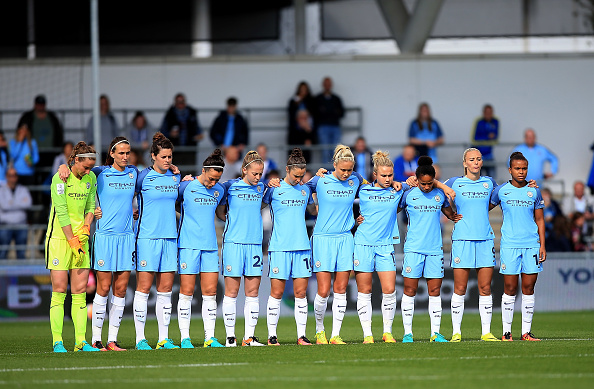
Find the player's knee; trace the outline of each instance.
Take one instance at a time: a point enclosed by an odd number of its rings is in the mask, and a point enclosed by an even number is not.
[[[440,288],[438,287],[434,287],[436,288],[432,288],[428,289],[428,295],[434,297],[439,296],[440,294]]]
[[[189,286],[185,286],[181,287],[180,285],[180,293],[186,295],[186,296],[190,296],[194,294],[194,289],[196,289]]]
[[[522,285],[522,294],[525,295],[533,295],[534,293],[534,285]]]
[[[485,285],[479,285],[479,294],[482,296],[489,296],[491,293],[491,285],[489,284]]]
[[[393,286],[382,286],[382,293],[385,294],[393,294],[395,291],[395,287]]]
[[[405,286],[403,292],[405,294],[408,296],[415,296],[417,292],[417,288],[411,287],[409,286]]]
[[[465,295],[467,290],[467,286],[465,285],[455,285],[454,287],[454,291],[457,295],[461,296]]]
[[[504,293],[510,296],[512,296],[516,295],[517,291],[517,285],[516,285],[512,283],[508,284],[506,284],[508,283],[504,284]]]
[[[283,292],[276,291],[272,291],[272,289],[270,294],[271,296],[272,297],[276,299],[281,299],[283,294]]]
[[[363,285],[359,286],[359,284],[357,288],[359,293],[370,294],[372,289],[370,285]]]

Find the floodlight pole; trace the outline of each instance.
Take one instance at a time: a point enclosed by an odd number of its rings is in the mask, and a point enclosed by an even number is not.
[[[91,57],[92,79],[92,93],[93,125],[93,141],[95,149],[101,156],[102,149],[100,131],[99,93],[99,38],[98,15],[98,0],[91,0]]]

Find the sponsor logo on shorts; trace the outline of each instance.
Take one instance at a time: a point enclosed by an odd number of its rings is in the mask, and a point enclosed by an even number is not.
[[[488,183],[483,183],[483,187],[486,189],[488,189],[489,186]]]
[[[214,196],[214,197],[218,198],[220,193],[219,192],[215,190],[213,194]]]
[[[505,264],[501,264],[501,268],[502,270],[506,270],[506,265]]]
[[[65,187],[63,183],[56,185],[57,194],[59,195],[63,195],[65,192]]]
[[[183,270],[185,270],[187,268],[187,264],[184,262],[180,264],[180,268]]]
[[[274,267],[272,270],[272,271],[274,274],[278,274],[279,273],[279,269],[278,267]]]
[[[438,195],[437,194],[434,198],[436,202],[440,202],[441,201],[441,197]]]
[[[460,259],[459,257],[455,257],[454,259],[454,263],[459,264],[461,260]]]
[[[226,271],[229,272],[231,272],[232,268],[232,267],[231,265],[227,265],[226,267]]]
[[[354,262],[354,266],[359,266],[360,263],[359,260],[355,259]]]
[[[141,260],[143,261],[140,261],[140,266],[142,267],[146,267],[147,263],[145,260]]]
[[[528,193],[527,191],[527,196],[531,198],[533,197],[533,193],[529,191]]]
[[[90,189],[90,184],[88,181],[86,184],[86,188],[87,190]]]
[[[354,185],[354,181],[351,179],[350,178],[348,182],[349,186],[353,186]]]
[[[52,263],[54,266],[58,266],[59,265],[59,261],[56,257],[55,259],[53,259]]]
[[[100,259],[97,263],[99,267],[103,267],[105,263],[104,260]]]
[[[412,270],[410,266],[408,266],[405,268],[405,272],[407,273],[411,273]]]
[[[318,268],[322,267],[321,266],[321,262],[320,261],[316,261],[315,266]]]
[[[306,196],[306,191],[305,190],[301,190],[301,192],[302,196]]]

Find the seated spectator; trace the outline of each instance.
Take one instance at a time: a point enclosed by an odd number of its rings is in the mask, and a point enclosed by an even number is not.
[[[127,138],[130,142],[131,148],[137,150],[142,156],[144,161],[150,161],[150,149],[152,142],[152,137],[155,131],[150,125],[143,111],[137,111],[127,129]]]
[[[21,127],[24,123],[31,130],[32,136],[38,142],[38,146],[43,148],[52,147],[60,147],[62,146],[64,134],[62,126],[55,113],[46,109],[46,97],[43,95],[37,95],[34,100],[34,108],[30,111],[25,112],[20,118],[17,127]]]
[[[52,170],[49,175],[51,177],[57,172],[60,165],[64,164],[66,165],[69,158],[72,152],[74,146],[72,142],[66,141],[63,145],[62,152],[54,158],[54,161],[52,166]],[[51,184],[51,178],[50,179],[48,185]]]
[[[574,252],[579,252],[586,251],[588,247],[587,243],[585,240],[585,236],[583,232],[585,221],[584,215],[580,212],[574,212],[572,215],[570,224],[571,234],[571,240]]]
[[[13,168],[8,168],[6,175],[6,184],[0,186],[0,259],[6,259],[8,247],[14,239],[16,247],[17,259],[25,259],[25,251],[24,247],[27,243],[28,228],[26,227],[27,219],[26,210],[30,208],[32,204],[32,199],[29,191],[25,186],[18,184],[18,178],[17,171]],[[19,224],[22,228],[18,229]]]
[[[568,217],[571,218],[574,212],[578,212],[582,213],[584,218],[583,229],[584,227],[583,233],[587,236],[591,236],[593,232],[594,216],[594,201],[585,191],[585,184],[581,181],[575,181],[573,188],[573,195],[570,199],[566,210],[568,210]]]
[[[409,143],[415,146],[418,156],[428,155],[432,158],[434,163],[438,163],[437,151],[437,147],[443,144],[444,142],[443,134],[438,122],[431,117],[430,108],[427,103],[422,103],[419,105],[417,118],[410,123],[409,130]]]
[[[558,203],[553,199],[551,191],[547,188],[543,188],[541,191],[541,195],[544,202],[544,206],[543,211],[545,222],[545,237],[548,237],[550,233],[554,227],[554,220],[557,216],[561,216],[563,215],[560,207]]]
[[[481,170],[482,175],[488,176],[495,178],[496,171],[494,162],[493,145],[498,144],[499,132],[499,120],[493,114],[493,108],[489,103],[483,106],[483,116],[475,120],[471,137],[472,147],[476,148],[481,152],[484,163],[483,167]]]
[[[354,170],[370,182],[373,181],[372,175],[373,171],[373,167],[372,154],[367,146],[365,138],[360,135],[356,140],[355,144],[352,148],[353,153],[355,158],[355,165]]]
[[[6,182],[6,172],[8,168],[10,158],[8,148],[8,143],[6,139],[2,130],[0,130],[0,185],[5,184]]]
[[[225,149],[230,146],[235,146],[241,154],[249,141],[249,129],[248,124],[244,117],[237,111],[237,106],[238,102],[236,98],[230,96],[226,103],[227,105],[226,110],[222,110],[215,119],[211,127],[210,134],[211,139],[217,148]]]
[[[100,121],[99,125],[101,145],[100,149],[103,150],[103,155],[105,155],[105,151],[108,147],[112,140],[114,138],[120,135],[120,130],[116,120],[110,109],[110,102],[108,96],[104,94],[101,95],[99,100],[100,116]],[[86,142],[89,144],[94,144],[94,117],[90,116],[86,131]],[[95,149],[99,152],[99,148]]]
[[[572,251],[571,237],[571,233],[570,229],[569,222],[566,217],[561,214],[557,214],[559,215],[555,216],[552,223],[553,227],[545,241],[545,247],[547,252],[567,252]]]
[[[592,164],[590,170],[589,176],[588,177],[587,184],[590,190],[590,194],[594,195],[594,159],[593,157]],[[594,151],[594,143],[590,146],[590,150]]]
[[[18,128],[14,139],[10,141],[9,147],[10,151],[10,155],[13,165],[19,176],[20,182],[24,185],[31,185],[35,184],[35,166],[39,161],[39,154],[36,140],[32,138],[29,128],[25,123]]]
[[[295,127],[294,131],[302,133],[301,139],[304,141],[300,145],[306,146],[310,146],[316,143],[316,139],[314,123],[313,119],[308,110],[304,109],[299,109],[301,110],[297,111],[296,118]],[[304,157],[308,163],[311,162],[311,151],[307,149],[304,149],[303,152]],[[299,145],[301,143],[288,143],[292,145],[296,144]]]
[[[137,150],[135,149],[131,149],[130,151],[130,155],[128,160],[128,164],[131,165],[136,166],[139,171],[141,171],[145,169],[146,168],[146,164],[142,154]]]
[[[410,177],[415,175],[416,170],[418,166],[417,163],[418,157],[414,145],[410,144],[404,147],[401,155],[394,160],[394,180],[398,181],[403,182]]]
[[[225,166],[222,174],[220,180],[221,183],[225,182],[229,180],[237,178],[241,176],[242,168],[242,162],[240,159],[240,153],[238,148],[234,146],[228,146],[224,151],[224,158]]]
[[[262,176],[262,178],[267,178],[265,179],[269,180],[268,175],[271,170],[278,170],[278,167],[274,160],[271,159],[267,157],[268,148],[267,147],[264,143],[261,143],[257,145],[256,150],[261,157],[264,162],[264,168]]]

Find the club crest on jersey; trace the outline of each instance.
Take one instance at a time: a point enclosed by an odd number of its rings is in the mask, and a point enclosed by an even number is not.
[[[501,268],[502,270],[506,270],[506,265],[505,264],[501,264]]]
[[[99,267],[103,267],[105,263],[104,260],[100,259],[97,263]]]
[[[87,190],[90,189],[90,184],[88,181],[86,184],[86,188]]]
[[[455,257],[454,259],[454,263],[459,264],[461,260],[460,259],[459,257]]]
[[[411,273],[412,270],[410,266],[408,266],[405,268],[405,272],[407,273]]]
[[[180,268],[183,270],[185,270],[187,268],[187,264],[184,262],[180,264]]]
[[[52,263],[54,266],[58,266],[59,265],[59,261],[56,257],[55,259],[53,259]]]
[[[391,194],[396,193],[396,189],[392,187],[390,190],[390,192],[393,193]]]
[[[359,266],[360,263],[359,260],[355,259],[354,262],[354,266]]]
[[[262,188],[259,184],[257,187],[257,191],[260,192],[262,192]]]
[[[129,179],[134,179],[134,177],[133,173],[129,173],[128,176],[131,178]]]
[[[272,271],[274,274],[278,274],[279,273],[279,269],[278,267],[274,267],[272,270]]]
[[[178,177],[174,176],[172,178],[174,182],[177,182],[177,178]]]
[[[531,198],[533,197],[533,193],[529,191],[528,193],[527,191],[527,196]]]
[[[436,202],[440,202],[441,201],[441,197],[438,195],[437,194],[434,198]]]
[[[316,261],[315,265],[317,268],[321,267],[321,262],[320,261]]]
[[[302,196],[306,196],[306,191],[305,190],[301,190],[301,192]]]
[[[350,178],[348,182],[349,186],[353,186],[354,185],[354,181],[351,179]]]
[[[214,197],[218,198],[220,193],[218,191],[214,191],[214,194],[213,192]]]
[[[232,268],[232,267],[231,265],[227,265],[226,267],[226,271],[229,272],[231,272]]]
[[[486,189],[488,189],[489,186],[488,183],[483,183],[483,187]]]
[[[146,267],[147,263],[145,260],[141,260],[143,261],[140,261],[140,266],[142,267]]]

